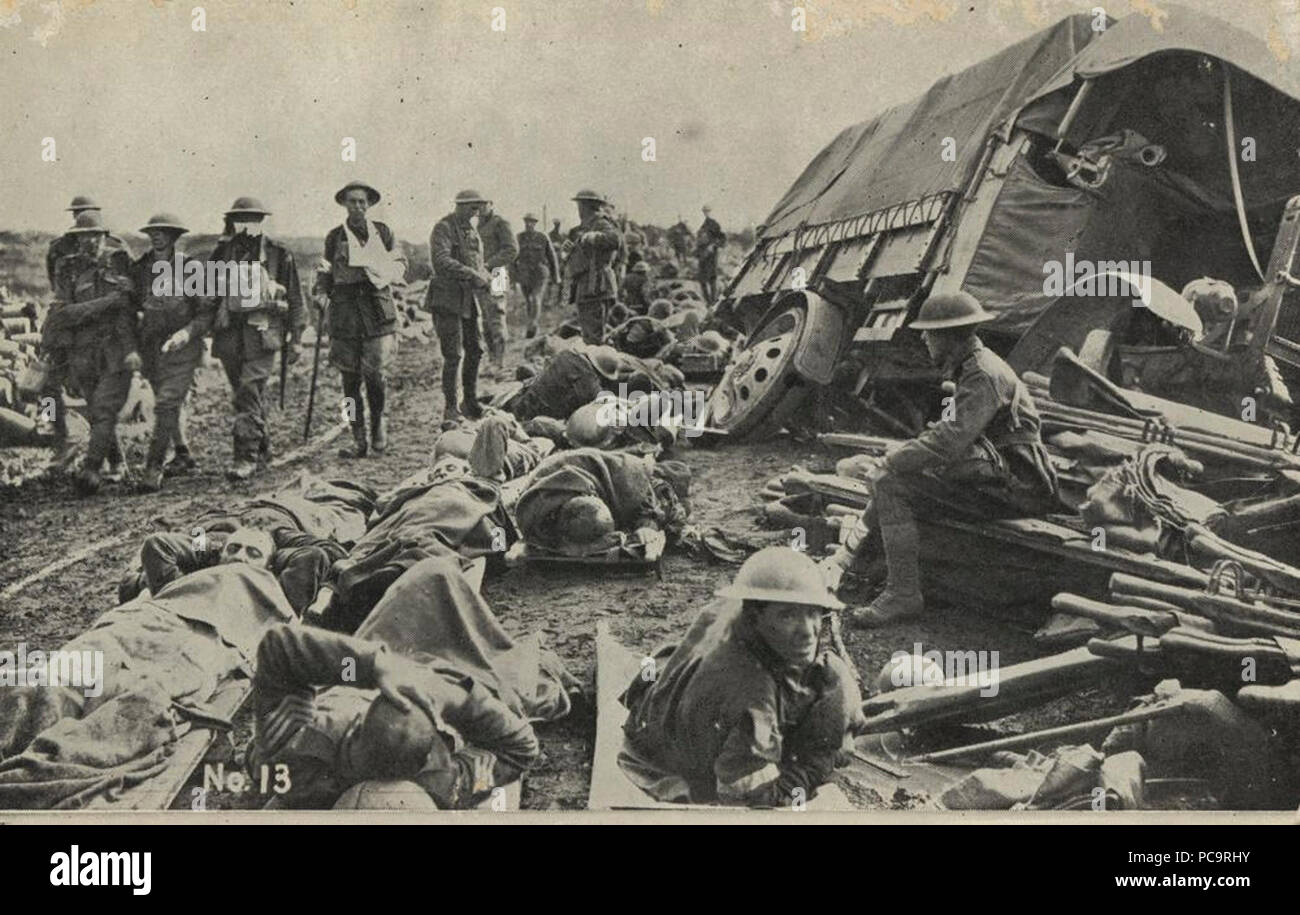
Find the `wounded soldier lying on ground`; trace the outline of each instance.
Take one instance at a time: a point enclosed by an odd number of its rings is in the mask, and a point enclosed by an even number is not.
[[[203,717],[205,705],[235,678],[247,676],[262,635],[271,626],[294,618],[276,578],[268,570],[232,560],[197,572],[109,611],[90,629],[64,646],[57,666],[53,651],[43,674],[28,652],[26,670],[8,670],[0,665],[0,808],[78,808],[105,794],[113,795],[164,772],[178,728],[190,714]],[[80,658],[80,683],[68,684],[66,659]],[[50,682],[59,667],[60,685]],[[89,668],[99,675],[90,683]]]
[[[777,807],[810,800],[829,779],[853,723],[862,717],[860,692],[844,661],[820,647],[819,636],[824,611],[844,606],[825,588],[820,571],[809,557],[786,547],[769,547],[751,556],[738,571],[734,584],[717,592],[721,599],[705,608],[676,648],[656,655],[656,677],[638,676],[621,699],[630,710],[619,764],[634,782],[658,801]]]
[[[375,493],[363,486],[345,481],[323,481],[304,473],[296,482],[266,498],[250,500],[231,510],[211,510],[193,521],[187,531],[150,534],[145,540],[140,553],[141,569],[128,573],[119,589],[119,600],[129,600],[146,588],[153,593],[183,575],[224,562],[228,553],[242,553],[241,559],[272,569],[294,610],[300,614],[314,601],[331,567],[365,531],[367,519],[375,504]]]
[[[278,802],[295,807],[330,807],[349,786],[372,780],[409,780],[441,809],[473,806],[499,786],[516,780],[539,756],[539,744],[529,720],[551,720],[567,715],[572,678],[552,654],[541,650],[535,639],[512,643],[454,559],[428,559],[416,565],[391,588],[353,638],[309,627],[280,626],[268,631],[260,646],[254,688],[256,735],[249,757],[250,768],[284,766],[290,788]],[[384,800],[395,806],[421,806],[391,791]]]
[[[500,487],[493,481],[475,474],[467,461],[447,455],[428,470],[420,472],[377,500],[375,521],[344,558],[335,562],[308,617],[329,629],[351,632],[371,612],[387,589],[415,564],[430,557],[456,557],[464,567],[478,557],[503,553],[518,536],[502,501]]]
[[[554,449],[554,441],[530,437],[516,417],[489,407],[484,417],[475,427],[461,426],[442,432],[435,442],[433,460],[435,466],[443,457],[456,457],[466,461],[474,475],[492,481],[503,482],[521,477],[533,469],[543,457]]]
[[[571,556],[586,556],[616,551],[661,533],[670,537],[677,537],[685,527],[689,512],[688,496],[690,471],[681,461],[655,462],[652,458],[621,452],[608,452],[591,447],[553,454],[540,463],[514,508],[519,530],[529,548]]]

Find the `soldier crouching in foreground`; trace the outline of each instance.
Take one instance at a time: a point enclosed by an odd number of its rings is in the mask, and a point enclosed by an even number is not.
[[[1039,435],[1040,420],[1026,387],[1004,360],[983,346],[974,328],[993,317],[968,292],[933,295],[925,302],[911,328],[920,331],[932,361],[956,380],[956,393],[943,419],[891,452],[867,480],[873,496],[847,541],[822,566],[828,586],[837,590],[842,576],[862,550],[870,533],[878,527],[883,543],[888,575],[886,588],[867,608],[853,612],[851,619],[860,626],[874,626],[920,614],[924,607],[920,584],[919,534],[914,514],[919,496],[948,494],[958,488],[989,498],[985,516],[1022,517],[1050,512],[1056,503],[1057,481]]]
[[[809,800],[829,779],[852,723],[861,717],[859,689],[842,658],[820,649],[819,635],[823,613],[843,606],[825,587],[814,561],[788,547],[768,547],[751,556],[740,569],[733,584],[717,592],[722,600],[705,608],[654,678],[638,676],[622,700],[630,710],[620,764],[637,783],[659,800],[753,806],[779,806]]]

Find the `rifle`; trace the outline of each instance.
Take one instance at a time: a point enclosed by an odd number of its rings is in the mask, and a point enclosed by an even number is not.
[[[279,408],[282,412],[285,407],[285,392],[287,381],[287,374],[288,364],[287,355],[290,342],[290,338],[287,319],[285,321],[282,335],[279,374]]]
[[[321,335],[323,327],[323,308],[321,308],[317,323],[314,347],[313,362],[304,430],[304,444],[309,440],[314,404],[314,397],[316,392],[321,342]]]

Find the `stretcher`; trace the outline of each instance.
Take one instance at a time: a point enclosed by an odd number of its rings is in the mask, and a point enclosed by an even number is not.
[[[642,669],[642,659],[624,646],[610,634],[607,621],[598,621],[596,628],[596,665],[597,723],[588,806],[589,810],[671,810],[679,812],[689,810],[735,810],[720,805],[686,804],[659,801],[649,795],[630,779],[618,763],[618,756],[623,747],[623,728],[628,712],[618,698]],[[805,810],[817,812],[851,811],[856,809],[837,785],[829,784],[819,787],[815,798],[808,802]]]
[[[505,559],[508,566],[528,564],[559,566],[599,567],[604,570],[645,571],[654,571],[659,580],[663,580],[663,557],[666,541],[661,532],[654,532],[657,536],[643,541],[630,539],[622,545],[585,555],[570,555],[519,540],[506,552]]]

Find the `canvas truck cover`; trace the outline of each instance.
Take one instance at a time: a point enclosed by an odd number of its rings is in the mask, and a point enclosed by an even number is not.
[[[1065,68],[1097,34],[1091,29],[1092,16],[1076,14],[956,74],[942,77],[920,98],[892,108],[870,120],[848,127],[818,154],[766,218],[760,239],[776,238],[800,227],[839,223],[945,191],[959,191],[981,154],[987,132],[1013,114]],[[942,154],[945,136],[955,140],[955,160],[947,161]]]
[[[1075,78],[1089,79],[1122,69],[1150,55],[1170,51],[1190,51],[1221,59],[1252,75],[1292,98],[1300,100],[1300,67],[1278,57],[1262,39],[1225,21],[1178,6],[1165,5],[1150,15],[1132,14],[1110,26],[1049,81],[1033,92],[1034,97],[1045,95],[1070,85]]]

